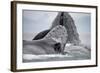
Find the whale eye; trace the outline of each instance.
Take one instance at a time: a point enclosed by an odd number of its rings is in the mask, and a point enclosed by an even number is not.
[[[62,52],[61,51],[61,44],[60,43],[56,43],[55,45],[54,43],[54,50],[58,53]]]

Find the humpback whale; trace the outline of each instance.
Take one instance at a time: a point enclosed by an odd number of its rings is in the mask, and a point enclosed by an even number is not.
[[[36,40],[44,38],[47,34],[48,32],[49,34],[49,31],[53,28],[58,25],[61,25],[65,27],[67,32],[66,34],[68,34],[68,36],[66,42],[66,43],[79,44],[81,42],[79,38],[79,34],[78,34],[76,26],[73,19],[68,12],[59,12],[52,24],[52,26],[50,28],[39,33],[32,39],[35,40]]]
[[[67,38],[67,33],[66,35],[67,32],[64,26],[59,25],[53,28],[53,29],[48,32],[50,33],[46,33],[48,34],[43,38],[38,40],[26,41],[24,39],[23,44],[23,54],[34,54],[38,55],[43,54],[54,54],[59,53],[63,54],[66,42]]]

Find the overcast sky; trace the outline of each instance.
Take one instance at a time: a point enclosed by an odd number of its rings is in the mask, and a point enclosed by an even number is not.
[[[59,13],[57,12],[53,12],[39,11],[25,10],[23,10],[23,33],[39,33],[39,32],[44,30],[50,28],[50,26],[51,26],[53,21],[57,15]],[[90,31],[90,26],[91,28],[90,23],[91,21],[90,20],[91,16],[90,18],[91,15],[88,13],[69,13],[74,20],[75,22],[75,24],[79,33],[89,33]]]

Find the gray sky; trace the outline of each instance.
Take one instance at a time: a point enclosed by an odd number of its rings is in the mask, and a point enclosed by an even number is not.
[[[75,24],[79,33],[87,33],[91,32],[91,14],[87,13],[69,13],[74,20],[75,22]]]
[[[44,30],[50,28],[50,26],[51,26],[53,21],[57,15],[59,13],[57,12],[53,12],[39,11],[25,10],[23,10],[23,33],[39,33],[39,32]],[[90,26],[91,28],[90,24],[91,20],[90,22],[91,18],[90,20],[91,16],[90,18],[91,15],[87,13],[68,13],[71,15],[75,22],[75,24],[79,33],[89,33],[90,31]]]
[[[57,14],[57,12],[51,12],[37,11],[30,11],[27,10],[23,11],[23,32],[32,33],[34,32],[37,33],[43,30],[50,28],[51,25]]]

